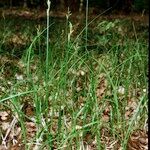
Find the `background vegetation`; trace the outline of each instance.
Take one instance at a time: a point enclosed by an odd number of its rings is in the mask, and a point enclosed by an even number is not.
[[[129,11],[130,10],[135,10],[139,11],[144,10],[144,9],[148,11],[149,9],[149,1],[147,0],[89,0],[89,6],[92,7],[101,8],[106,9],[106,8],[115,6],[114,10],[115,9],[125,9]],[[4,0],[6,1],[0,0],[0,7],[13,7],[15,6],[20,7],[37,8],[46,8],[46,0],[24,0],[20,1],[16,0]],[[64,9],[68,7],[70,7],[71,11],[77,11],[79,7],[81,1],[79,0],[52,0],[52,4],[51,9]],[[85,7],[86,2],[83,0],[83,6]]]

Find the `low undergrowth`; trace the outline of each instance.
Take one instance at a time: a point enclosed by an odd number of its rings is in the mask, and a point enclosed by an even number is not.
[[[27,22],[27,24],[19,24],[15,25],[15,22],[5,19],[1,28],[0,35],[1,39],[0,50],[1,53],[0,58],[0,112],[1,144],[0,149],[19,149],[20,147],[24,149],[74,149],[128,149],[137,146],[137,149],[147,148],[147,90],[147,66],[148,48],[147,39],[148,28],[138,22],[127,19],[99,20],[94,21],[89,25],[87,38],[85,35],[85,31],[83,30],[84,24],[74,24],[68,19],[59,23],[55,21],[50,20],[50,25],[49,44],[48,53],[46,53],[46,29],[39,23],[34,24]],[[145,141],[142,143],[142,137]]]

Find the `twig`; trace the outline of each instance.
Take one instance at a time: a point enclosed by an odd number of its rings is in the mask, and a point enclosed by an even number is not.
[[[5,136],[2,140],[2,146],[3,144],[5,148],[7,148],[6,144],[6,140],[11,131],[12,127],[13,129],[14,127],[17,122],[17,121],[16,117],[14,117],[9,127],[6,132]]]

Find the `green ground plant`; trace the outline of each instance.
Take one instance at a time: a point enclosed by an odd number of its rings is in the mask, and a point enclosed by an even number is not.
[[[133,132],[138,130],[142,130],[146,132],[147,120],[147,72],[148,52],[147,35],[148,27],[141,31],[140,26],[130,19],[98,20],[88,21],[88,13],[86,13],[85,22],[77,36],[74,36],[74,25],[71,20],[69,10],[66,19],[58,24],[57,22],[47,18],[47,26],[39,24],[35,24],[21,25],[19,31],[23,37],[17,36],[13,36],[16,32],[12,27],[15,23],[11,20],[4,20],[2,28],[0,32],[1,40],[0,50],[1,54],[0,91],[0,108],[1,112],[7,112],[8,120],[3,120],[0,114],[2,122],[12,122],[11,126],[5,130],[2,127],[3,123],[1,123],[1,145],[8,147],[13,147],[13,140],[17,141],[23,149],[65,149],[69,150],[74,149],[95,149],[99,150],[108,149],[128,149],[129,140]],[[9,45],[16,44],[12,51]],[[12,137],[7,136],[13,132],[15,132]],[[8,137],[10,142],[6,141]]]

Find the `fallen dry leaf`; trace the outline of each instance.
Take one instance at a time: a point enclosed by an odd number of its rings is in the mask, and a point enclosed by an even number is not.
[[[2,122],[1,125],[2,130],[6,131],[9,127],[10,123],[8,122]]]
[[[26,122],[26,126],[27,132],[28,137],[32,137],[30,138],[34,137],[37,130],[36,125],[34,122]]]
[[[131,118],[134,113],[135,109],[136,111],[137,105],[136,99],[132,98],[128,100],[128,103],[125,109],[126,109],[125,116],[126,120],[127,119]]]
[[[4,121],[8,119],[9,114],[5,111],[1,111],[0,113],[0,117],[2,121]]]
[[[101,75],[98,80],[99,80],[96,92],[97,97],[100,99],[104,96],[107,86],[107,82],[104,75]]]
[[[103,115],[102,118],[103,123],[104,122],[108,122],[109,120],[109,116],[107,115]]]
[[[8,150],[5,146],[1,145],[0,146],[0,150]]]
[[[142,130],[136,130],[138,131],[134,131],[132,135],[130,136],[127,147],[128,149],[129,150],[148,150],[148,136],[146,132]]]

